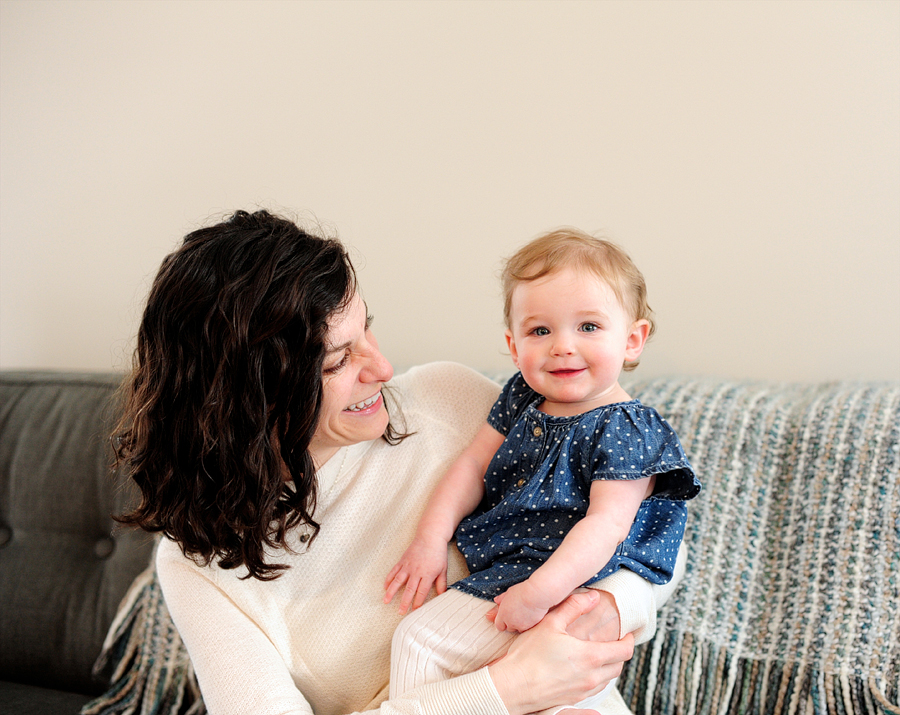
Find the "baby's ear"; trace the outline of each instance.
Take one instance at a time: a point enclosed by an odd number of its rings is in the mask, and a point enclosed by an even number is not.
[[[650,322],[644,319],[633,322],[627,337],[625,359],[628,362],[633,362],[641,355],[647,340],[650,329]]]
[[[507,343],[513,362],[518,369],[518,355],[514,337],[511,331],[508,328],[505,332],[505,335]]]

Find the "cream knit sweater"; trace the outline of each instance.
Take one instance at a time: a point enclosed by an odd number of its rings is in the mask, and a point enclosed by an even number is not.
[[[457,679],[424,687],[386,702],[391,638],[400,619],[396,604],[383,605],[383,579],[410,542],[427,498],[439,477],[480,428],[500,388],[470,369],[450,363],[436,363],[411,370],[391,382],[404,420],[394,421],[415,435],[395,447],[378,440],[341,449],[318,473],[320,488],[316,517],[322,528],[311,549],[307,549],[305,528],[293,532],[291,545],[297,553],[271,553],[271,561],[291,565],[276,581],[241,580],[246,570],[222,570],[216,566],[200,567],[184,557],[175,543],[163,538],[157,557],[158,573],[168,607],[186,645],[211,715],[285,715],[289,714],[342,715],[364,711],[392,715],[507,715],[486,668]],[[602,586],[617,598],[624,632],[636,630],[649,638],[655,627],[655,608],[671,588],[654,588],[630,572],[622,572]],[[451,583],[465,573],[464,563],[455,548],[451,549],[448,579]],[[617,693],[607,700],[610,715],[626,711]]]

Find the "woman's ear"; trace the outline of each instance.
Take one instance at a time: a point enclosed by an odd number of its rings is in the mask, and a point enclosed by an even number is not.
[[[514,364],[518,369],[518,355],[513,334],[508,328],[505,332],[506,341]]]
[[[632,362],[638,359],[642,352],[646,343],[649,334],[650,326],[649,321],[642,319],[633,323],[627,337],[625,357],[626,362]]]

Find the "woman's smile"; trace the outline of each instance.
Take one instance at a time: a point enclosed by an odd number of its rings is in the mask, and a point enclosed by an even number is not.
[[[358,413],[368,410],[374,412],[380,409],[381,405],[376,404],[382,398],[380,390],[378,393],[367,399],[349,406],[344,410],[349,412]]]

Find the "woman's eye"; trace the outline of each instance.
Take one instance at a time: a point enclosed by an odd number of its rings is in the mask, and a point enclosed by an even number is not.
[[[327,375],[335,374],[341,370],[345,366],[347,362],[349,357],[349,353],[345,352],[342,358],[335,364],[325,368],[323,368],[323,373]]]

